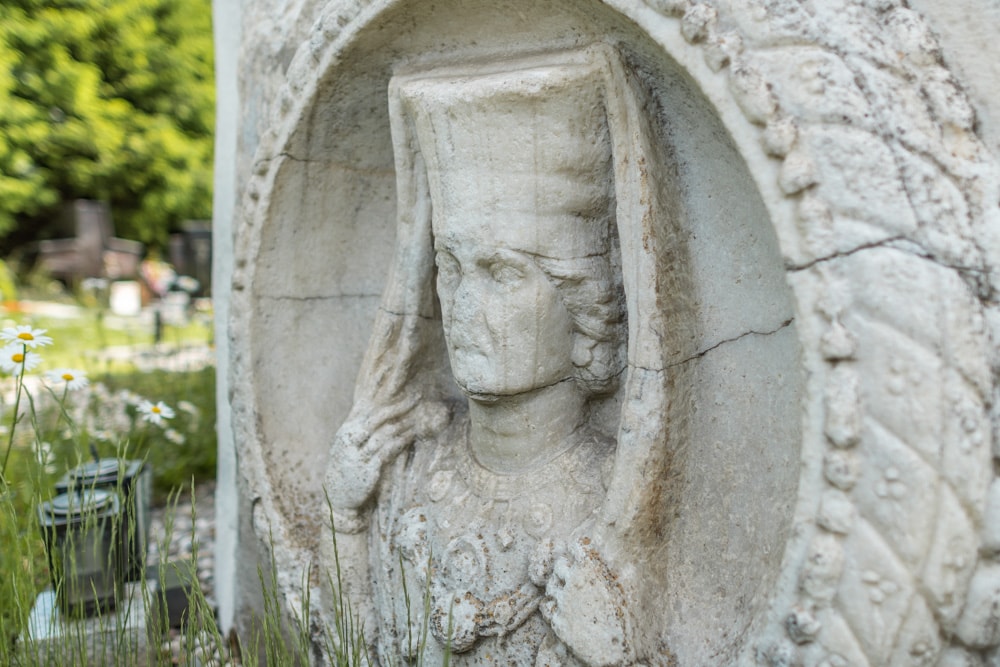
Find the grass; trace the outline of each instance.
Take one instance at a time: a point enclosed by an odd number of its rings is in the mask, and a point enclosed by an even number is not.
[[[120,611],[139,606],[151,619],[148,656],[143,658],[125,630],[125,613],[106,614],[92,622],[104,627],[94,634],[73,623],[59,642],[37,642],[25,630],[38,593],[54,583],[57,592],[65,590],[76,563],[71,556],[60,570],[58,557],[51,568],[36,508],[52,495],[53,483],[67,470],[93,455],[144,460],[152,467],[157,502],[176,505],[179,490],[202,479],[214,479],[216,461],[214,368],[179,372],[164,370],[142,371],[129,357],[111,358],[106,353],[117,346],[160,355],[181,347],[211,343],[211,331],[203,322],[165,330],[164,343],[154,351],[152,331],[137,323],[103,317],[91,309],[78,318],[16,317],[11,312],[0,327],[28,324],[47,329],[55,344],[39,351],[45,363],[38,371],[60,367],[79,368],[90,373],[91,387],[77,392],[57,392],[40,383],[25,383],[20,421],[14,422],[8,399],[6,420],[13,435],[5,477],[11,484],[0,488],[0,625],[0,664],[23,666],[104,664],[124,667],[174,665],[175,655],[158,650],[167,629],[164,596],[150,593],[143,578],[138,584],[139,596],[116,592],[115,605]],[[343,591],[342,574],[334,543],[335,569],[317,576],[331,588],[335,603],[333,628],[318,625],[309,593],[315,572],[303,573],[301,606],[289,616],[274,567],[259,572],[265,614],[254,624],[254,635],[236,640],[231,664],[304,665],[318,661],[340,667],[361,667],[371,664],[363,627]],[[204,656],[204,645],[224,650],[228,642],[222,638],[211,607],[197,584],[189,592],[181,646],[181,664],[219,664],[217,657]],[[162,427],[144,422],[139,410],[139,397],[170,404],[177,414]],[[151,576],[164,582],[174,567],[180,579],[197,582],[196,559],[179,563],[161,563]],[[421,646],[428,641],[429,591],[423,591],[424,627],[416,639]],[[119,522],[111,529],[120,533],[132,528]],[[409,610],[411,591],[402,590]],[[113,562],[106,563],[104,572],[115,571]],[[88,518],[88,528],[100,527]],[[164,544],[158,553],[169,552]]]
[[[0,320],[0,328],[24,323],[45,330],[58,343],[45,350],[44,362],[47,368],[69,367],[81,369],[93,374],[111,375],[134,372],[137,367],[135,361],[139,355],[157,352],[162,354],[188,347],[213,344],[213,331],[210,313],[202,313],[181,326],[163,325],[159,350],[155,346],[153,323],[137,318],[124,318],[107,315],[99,308],[80,309],[80,317],[56,317],[18,313],[8,309],[5,317]]]
[[[50,639],[25,631],[33,597],[24,595],[11,613],[0,617],[0,627],[6,640],[0,643],[0,664],[33,667],[56,665],[103,665],[126,667],[173,665],[176,656],[161,649],[161,639],[168,631],[167,599],[163,590],[149,586],[145,571],[138,581],[127,584],[118,576],[111,576],[115,611],[85,618],[82,611],[57,603],[52,612],[69,621],[56,624],[59,629],[58,638]],[[97,580],[92,578],[88,556],[92,548],[84,532],[97,531],[110,536],[110,542],[118,544],[123,531],[129,530],[120,513],[113,517],[87,515],[82,525],[67,533],[56,552],[63,555],[55,560],[55,573],[50,573],[43,559],[24,559],[22,570],[5,573],[6,583],[18,591],[30,586],[32,577],[44,577],[47,583],[52,579],[55,601],[69,591],[84,592],[94,581],[106,581],[123,555],[121,551],[108,551]],[[182,621],[185,639],[181,647],[183,664],[205,664],[203,646],[221,647],[225,644],[214,621],[213,613],[199,587],[194,586],[187,593],[187,610]],[[160,564],[151,576],[164,582],[170,569],[180,570],[180,579],[197,581],[194,560]],[[0,513],[9,516],[14,506],[0,499]],[[139,625],[128,619],[137,614],[147,622]],[[3,554],[18,553],[6,542]],[[35,535],[39,534],[37,520],[30,521]],[[34,631],[50,624],[44,617]],[[37,550],[37,544],[19,546]],[[170,528],[164,540],[170,540]]]
[[[102,457],[141,459],[153,468],[156,496],[161,502],[187,483],[215,477],[215,381],[213,367],[183,372],[141,371],[128,355],[114,357],[106,354],[115,348],[164,356],[184,346],[204,345],[212,340],[206,318],[183,327],[165,327],[164,342],[154,350],[152,329],[138,321],[104,317],[98,309],[80,309],[81,317],[67,318],[22,315],[13,308],[0,326],[26,325],[45,329],[55,343],[36,351],[43,363],[36,371],[25,373],[26,383],[13,402],[16,384],[13,378],[0,381],[0,391],[4,396],[3,443],[10,442],[2,457],[7,461],[4,477],[10,484],[0,487],[0,583],[0,664],[86,664],[83,637],[71,638],[56,650],[58,661],[19,650],[16,638],[24,634],[27,618],[38,593],[54,581],[37,514],[38,506],[53,495],[53,484],[64,472],[96,454]],[[59,367],[79,368],[90,374],[91,384],[85,389],[66,393],[40,381],[42,372]],[[165,402],[175,407],[175,416],[162,428],[144,421],[140,413],[141,398]],[[191,608],[204,607],[198,614],[207,630],[215,625],[202,595]],[[14,423],[12,405],[18,403],[20,418]]]

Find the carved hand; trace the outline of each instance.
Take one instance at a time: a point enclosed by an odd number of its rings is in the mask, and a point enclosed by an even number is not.
[[[625,605],[626,597],[616,577],[585,536],[570,544],[565,554],[556,559],[546,587],[546,599],[541,606],[542,613],[557,636],[577,658],[590,667],[634,664],[634,656],[628,630],[628,610]]]
[[[383,466],[394,459],[420,435],[441,426],[448,416],[444,407],[435,403],[418,403],[418,397],[412,396],[403,401],[372,412],[358,411],[346,420],[337,432],[331,448],[331,456],[326,478],[326,486],[334,509],[359,509],[368,502],[377,485]]]

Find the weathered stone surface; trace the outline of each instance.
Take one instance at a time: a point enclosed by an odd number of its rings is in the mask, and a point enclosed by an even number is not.
[[[996,661],[994,508],[1000,267],[996,102],[985,74],[1000,60],[992,41],[975,57],[961,43],[968,21],[930,3],[837,0],[808,7],[792,0],[508,3],[359,1],[301,2],[281,14],[266,0],[245,6],[235,252],[230,362],[242,505],[255,507],[248,547],[271,543],[285,600],[301,599],[304,563],[331,564],[322,484],[334,500],[350,592],[377,631],[370,638],[384,660],[401,655],[391,579],[430,554],[442,559],[426,582],[434,592],[432,643],[447,634],[447,608],[453,609],[457,664],[474,664],[498,638],[521,632],[499,660],[508,664],[955,665]],[[602,395],[577,374],[599,356],[564,320],[553,325],[568,280],[550,267],[524,300],[497,306],[484,287],[449,297],[448,275],[515,277],[567,256],[611,257],[595,302],[621,305],[619,390]],[[542,388],[541,375],[583,393],[585,408],[550,408],[518,422],[555,435],[561,418],[582,414],[603,447],[570,446],[571,460],[554,472],[503,449],[478,451],[481,409]],[[503,501],[493,462],[516,489],[541,475],[568,503],[560,515],[538,490]],[[461,330],[484,317],[496,351],[466,355]],[[492,84],[503,90],[491,110],[469,111]],[[526,253],[531,261],[513,268],[482,253]],[[572,213],[610,231],[570,233]],[[330,620],[328,601],[316,590],[315,619]],[[962,17],[996,10],[968,0]],[[459,536],[446,523],[482,530]],[[604,65],[578,60],[599,51]],[[572,175],[589,169],[588,187]]]

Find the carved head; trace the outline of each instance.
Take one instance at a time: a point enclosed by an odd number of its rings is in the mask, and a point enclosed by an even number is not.
[[[624,301],[614,220],[615,205],[611,145],[600,85],[593,81],[592,69],[564,66],[493,74],[410,78],[400,89],[427,174],[437,276],[437,288],[452,371],[460,387],[471,396],[498,396],[519,393],[573,378],[591,394],[612,390],[620,370],[624,335]]]

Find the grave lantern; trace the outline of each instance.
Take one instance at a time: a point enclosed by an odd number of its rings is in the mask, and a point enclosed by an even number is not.
[[[120,493],[124,521],[118,534],[124,558],[120,565],[125,581],[136,581],[141,579],[145,569],[147,552],[150,515],[151,469],[141,461],[112,458],[102,458],[82,464],[71,470],[55,484],[55,493],[60,494],[74,491],[81,492],[91,489],[99,489],[114,493]]]
[[[40,526],[44,535],[52,579],[60,606],[67,612],[88,615],[112,610],[120,594],[123,575],[121,564],[123,554],[118,532],[121,528],[121,503],[117,494],[106,489],[90,488],[77,492],[60,493],[50,501],[43,502],[38,509]]]

